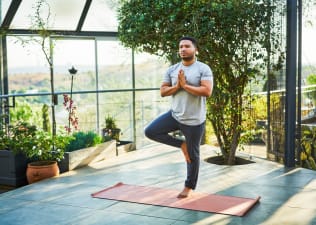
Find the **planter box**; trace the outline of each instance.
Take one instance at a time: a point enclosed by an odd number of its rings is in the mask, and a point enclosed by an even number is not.
[[[65,152],[64,159],[60,162],[58,163],[59,167],[61,173],[64,172],[86,166],[91,163],[100,161],[109,158],[116,156],[116,143],[115,139],[110,141],[99,144],[96,146],[82,149],[73,151],[71,152]]]
[[[14,155],[11,151],[5,150],[0,150],[0,184],[3,185],[19,187],[27,184],[26,175],[26,170],[28,161],[27,160],[23,155]]]

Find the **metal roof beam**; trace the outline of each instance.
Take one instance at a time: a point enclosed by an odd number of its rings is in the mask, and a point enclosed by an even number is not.
[[[23,0],[12,0],[12,1],[7,12],[5,17],[2,23],[1,28],[3,29],[7,29],[9,28],[12,21],[22,1]]]
[[[118,32],[112,31],[80,31],[60,30],[48,30],[52,36],[56,35],[61,36],[69,36],[88,37],[116,37],[118,36]],[[7,35],[39,35],[40,31],[40,30],[19,29],[18,29],[10,29],[7,31]]]
[[[77,26],[76,31],[81,31],[83,25],[88,12],[91,4],[92,2],[92,0],[86,0],[86,2],[82,12],[81,15],[80,19]]]

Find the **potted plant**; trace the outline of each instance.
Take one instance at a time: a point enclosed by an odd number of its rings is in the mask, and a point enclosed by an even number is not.
[[[27,148],[21,148],[19,151],[32,161],[27,166],[26,176],[29,183],[33,183],[43,179],[51,177],[58,176],[60,172],[57,162],[61,161],[64,157],[65,148],[69,143],[73,137],[61,133],[53,136],[49,133],[42,130],[37,130],[34,139],[32,139],[32,145]]]
[[[21,154],[18,150],[21,146],[27,146],[30,144],[30,140],[35,134],[35,127],[27,124],[19,123],[14,125],[6,126],[4,124],[4,116],[1,116],[0,125],[0,184],[5,185],[19,187],[27,184],[26,175],[26,171],[28,160],[25,155]]]
[[[117,128],[116,121],[114,117],[109,115],[107,115],[105,119],[105,128],[102,129],[102,134],[104,142],[105,141],[112,140],[116,140],[119,144],[120,134],[121,129]]]
[[[6,127],[2,127],[0,141],[0,148],[11,152],[15,155],[19,156],[20,155],[24,156],[27,160],[26,176],[29,183],[32,183],[48,177],[54,176],[59,175],[59,169],[57,165],[57,161],[59,161],[63,158],[64,154],[64,150],[66,146],[70,141],[72,137],[65,135],[61,133],[57,135],[53,136],[49,133],[45,131],[39,129],[35,126],[23,121],[19,121]],[[48,176],[47,176],[40,171],[40,167],[43,167],[45,172],[49,170],[49,172]],[[50,171],[53,168],[53,172]]]

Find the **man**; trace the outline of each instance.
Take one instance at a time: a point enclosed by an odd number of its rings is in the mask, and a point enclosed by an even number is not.
[[[212,72],[209,66],[196,60],[197,49],[197,41],[191,37],[181,37],[179,44],[179,55],[181,58],[181,62],[171,66],[167,71],[163,79],[160,91],[162,97],[168,96],[172,96],[172,101],[171,110],[156,118],[145,130],[145,134],[148,138],[172,146],[181,148],[187,164],[187,177],[185,181],[184,189],[179,193],[178,198],[183,198],[188,197],[192,190],[196,188],[199,170],[200,160],[200,142],[205,129],[206,111],[206,97],[211,96],[213,85],[213,77]],[[168,134],[179,129],[183,133],[185,140],[179,140]]]

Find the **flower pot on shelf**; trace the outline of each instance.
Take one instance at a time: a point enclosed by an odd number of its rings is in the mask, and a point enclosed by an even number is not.
[[[59,176],[59,168],[57,162],[58,161],[38,161],[34,162],[28,163],[26,174],[27,180],[29,184],[37,182],[41,180],[57,176]]]
[[[103,141],[116,140],[117,142],[117,144],[119,144],[120,136],[121,129],[117,128],[116,120],[113,116],[107,115],[105,119],[105,128],[102,129],[102,133]]]
[[[120,136],[121,129],[117,128],[104,128],[103,127],[102,132],[103,141],[116,140],[119,144]]]

